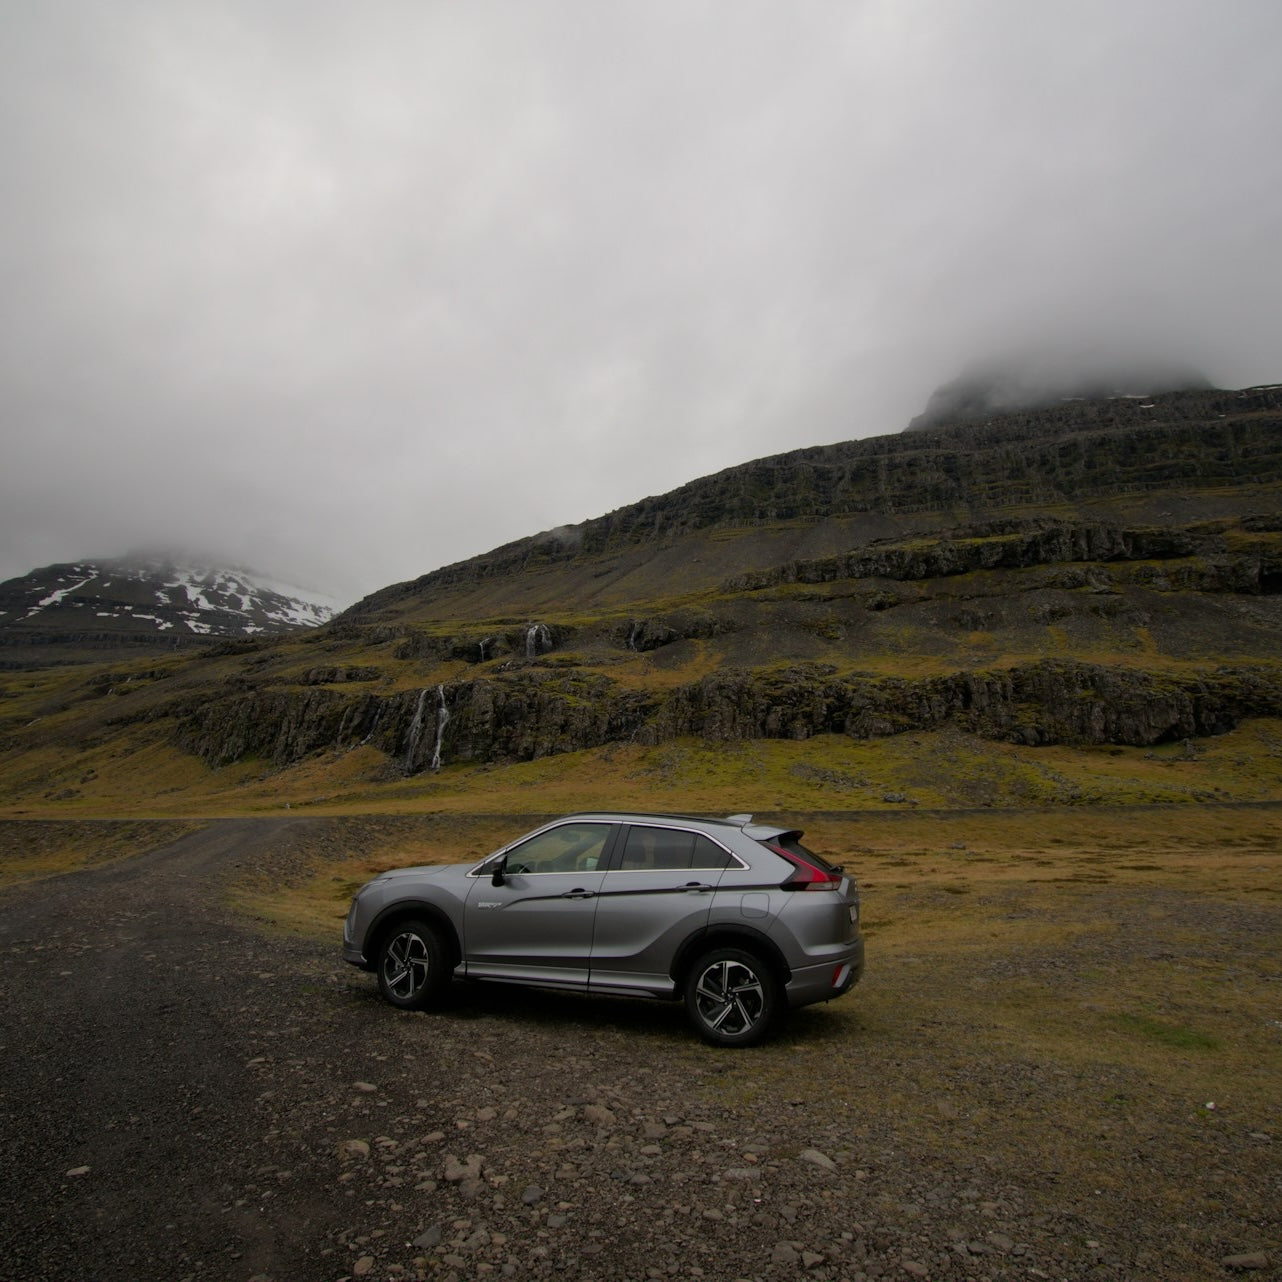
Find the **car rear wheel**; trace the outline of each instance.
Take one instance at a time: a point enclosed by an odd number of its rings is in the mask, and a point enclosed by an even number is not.
[[[410,920],[396,924],[384,938],[378,950],[377,971],[380,991],[387,1001],[401,1009],[421,1009],[437,1000],[449,985],[450,973],[446,950],[436,929],[422,921]]]
[[[717,1045],[740,1046],[755,1044],[768,1035],[782,1011],[782,994],[777,979],[767,966],[754,954],[735,948],[721,948],[704,953],[690,970],[685,987],[685,1002],[691,1022],[703,1038]]]

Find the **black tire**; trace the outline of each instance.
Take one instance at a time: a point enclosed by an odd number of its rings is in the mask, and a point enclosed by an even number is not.
[[[422,1009],[437,1002],[449,986],[451,975],[446,949],[437,928],[420,920],[406,920],[393,925],[379,944],[376,967],[380,992],[389,1003],[401,1009]]]
[[[717,948],[702,954],[688,973],[685,985],[685,1004],[691,1022],[702,1037],[713,1044],[725,1046],[746,1046],[758,1043],[770,1033],[783,1011],[782,989],[772,970],[755,954],[737,948]]]

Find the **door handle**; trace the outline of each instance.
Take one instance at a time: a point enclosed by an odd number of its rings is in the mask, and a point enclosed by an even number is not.
[[[689,892],[699,892],[710,891],[713,889],[711,885],[706,883],[692,882],[685,883],[683,889]]]
[[[562,893],[561,897],[569,899],[584,899],[594,897],[595,892],[582,888],[576,888]]]

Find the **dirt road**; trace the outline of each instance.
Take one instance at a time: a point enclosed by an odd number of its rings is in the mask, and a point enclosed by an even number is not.
[[[308,1179],[281,1179],[284,1164],[307,1167],[298,1135],[285,1136],[274,1110],[262,1108],[265,1073],[253,1062],[315,1037],[329,1020],[319,983],[326,961],[313,949],[264,939],[229,918],[218,905],[222,877],[270,843],[279,826],[269,821],[219,822],[162,850],[103,869],[60,877],[5,896],[0,914],[0,948],[5,958],[0,1007],[5,1160],[0,1167],[0,1257],[6,1279],[244,1278],[286,1260],[290,1276],[326,1276],[313,1256],[339,1210],[313,1194]]]
[[[781,1042],[757,1052],[716,1052],[691,1038],[678,1006],[473,989],[441,1015],[401,1015],[378,1000],[372,981],[338,962],[336,937],[329,945],[265,936],[221,907],[221,886],[244,865],[264,866],[301,821],[223,820],[145,856],[15,889],[0,897],[0,1118],[0,1278],[23,1282],[336,1282],[339,1278],[813,1279],[928,1278],[1190,1279],[1233,1276],[1235,1249],[1255,1277],[1276,1276],[1275,1260],[1259,1248],[1277,1232],[1277,1166],[1271,1136],[1220,1135],[1146,1134],[1141,1154],[1092,1132],[1109,1194],[1074,1183],[1036,1153],[999,1159],[985,1142],[979,1099],[1012,1101],[1012,1113],[1065,1131],[1075,1110],[1119,1084],[1034,1076],[1019,1062],[959,1057],[943,1065],[947,1086],[907,1117],[903,1084],[939,1055],[930,1030],[879,1041],[827,1008],[802,1013]],[[1193,1162],[1231,1175],[1215,1188],[1219,1210],[1202,1224],[1144,1215],[1154,1186],[1184,1177]],[[861,1058],[861,1086],[835,1099],[815,1089],[823,1055]]]

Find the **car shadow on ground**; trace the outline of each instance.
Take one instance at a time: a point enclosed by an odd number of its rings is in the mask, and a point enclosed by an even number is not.
[[[691,1027],[682,1001],[597,995],[486,982],[455,981],[439,1005],[422,1015],[428,1018],[445,1018],[462,1023],[489,1021],[508,1028],[553,1029],[562,1035],[578,1032],[613,1032],[654,1042],[717,1049],[704,1044]],[[825,1044],[856,1031],[837,1010],[821,1005],[790,1011],[765,1044],[770,1045],[805,1043]],[[348,990],[351,998],[385,1010],[390,1017],[395,1013],[383,1000],[373,979],[364,985],[358,979]]]

